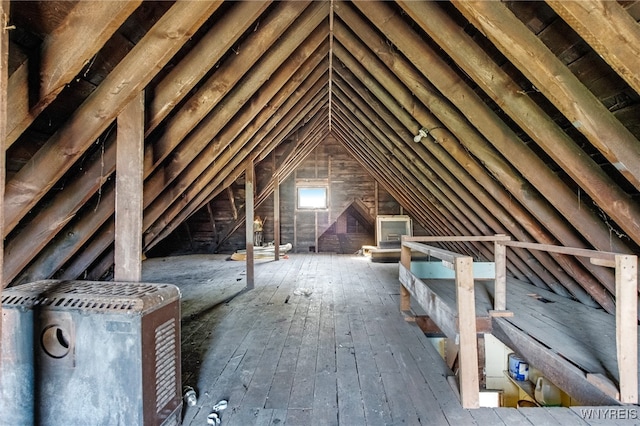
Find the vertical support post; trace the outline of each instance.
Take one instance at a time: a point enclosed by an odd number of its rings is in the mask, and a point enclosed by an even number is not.
[[[140,91],[136,96],[124,109],[117,118],[116,177],[115,226],[114,261],[114,281],[121,281],[140,282],[142,274],[142,238],[143,222],[144,122],[144,91]]]
[[[254,278],[254,233],[253,229],[254,215],[254,186],[255,174],[253,159],[250,159],[247,163],[245,175],[245,200],[246,232],[246,285],[247,289],[253,289],[255,285]]]
[[[274,177],[274,210],[273,214],[274,218],[273,222],[274,232],[274,253],[275,261],[278,261],[280,257],[280,252],[279,248],[280,244],[280,189],[279,176],[276,174]]]
[[[377,180],[375,181],[374,182],[374,218],[377,218],[378,214],[379,202],[379,185]]]
[[[457,307],[459,327],[459,340],[460,348],[459,352],[460,368],[459,372],[461,403],[464,409],[479,408],[478,356],[474,289],[473,266],[473,258],[465,256],[456,258],[454,266],[455,274]]]
[[[4,235],[4,193],[6,174],[5,146],[7,145],[7,107],[8,75],[8,62],[9,48],[8,43],[9,37],[8,30],[9,8],[10,4],[9,0],[2,0],[0,3],[0,149],[0,235]],[[0,268],[0,299],[1,301],[2,290],[7,283],[5,283],[2,268]],[[0,265],[3,265],[4,253],[4,245],[0,243]],[[2,321],[0,320],[0,354],[2,347]],[[0,319],[2,318],[2,307],[0,302]]]
[[[314,252],[317,253],[318,251],[318,213],[316,210],[314,213],[315,220],[314,229]]]
[[[620,381],[620,403],[638,404],[638,379],[637,375],[638,363],[637,312],[638,297],[637,270],[637,256],[629,255],[615,255],[615,261],[616,267],[615,272],[616,294],[616,339],[617,357]]]
[[[494,310],[498,311],[502,311],[506,310],[506,246],[497,239],[494,243],[494,258],[495,268],[494,291]],[[500,237],[504,235],[496,235],[496,237]]]
[[[403,286],[405,285],[400,284],[400,308],[401,312],[405,312],[410,311],[411,307],[410,292]],[[404,246],[404,236],[402,236],[401,253],[400,263],[409,271],[411,270],[411,248]]]

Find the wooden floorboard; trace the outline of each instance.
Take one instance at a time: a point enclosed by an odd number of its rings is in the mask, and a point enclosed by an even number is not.
[[[511,408],[464,410],[446,378],[451,373],[435,349],[416,325],[405,321],[399,310],[398,264],[373,263],[359,255],[291,254],[288,259],[255,261],[255,290],[242,291],[246,282],[245,262],[227,261],[225,256],[216,255],[147,260],[143,266],[143,279],[148,282],[166,282],[178,285],[182,293],[182,320],[183,384],[197,388],[198,405],[184,408],[184,425],[205,425],[214,404],[223,399],[228,400],[228,408],[220,413],[223,425],[458,425],[585,424],[583,412],[576,409],[515,409]],[[598,418],[586,424],[604,424]]]

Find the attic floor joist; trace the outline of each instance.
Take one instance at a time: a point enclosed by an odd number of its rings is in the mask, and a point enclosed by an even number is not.
[[[633,71],[637,64],[633,46],[640,44],[635,3],[589,2],[573,7],[559,3],[409,2],[348,2],[329,0],[293,2],[118,2],[115,15],[106,13],[103,4],[92,2],[34,4],[14,2],[10,15],[10,50],[4,57],[9,65],[6,95],[10,106],[5,137],[8,179],[4,203],[6,248],[4,285],[50,277],[99,276],[113,265],[115,143],[117,130],[114,120],[125,106],[145,90],[145,133],[143,250],[154,247],[241,177],[249,160],[258,165],[308,122],[323,123],[310,137],[319,144],[330,135],[340,142],[429,234],[508,234],[519,240],[632,253],[640,248],[638,176],[640,154],[640,99]],[[576,258],[519,249],[510,254],[509,269],[514,276],[613,313],[614,284],[612,272]],[[451,243],[450,249],[490,259],[491,246]],[[300,164],[308,150],[294,152],[290,165]],[[611,35],[595,37],[596,28],[612,28]],[[269,186],[257,189],[264,199],[272,191]],[[422,130],[428,135],[417,143],[412,140]],[[530,51],[543,60],[530,62]]]

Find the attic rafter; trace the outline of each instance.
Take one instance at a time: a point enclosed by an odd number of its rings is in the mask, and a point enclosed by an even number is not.
[[[205,201],[215,198],[224,188],[228,187],[242,175],[242,164],[233,167],[233,163],[247,158],[237,154],[234,162],[226,165],[220,175],[225,177],[219,177],[214,180],[210,181],[206,188],[203,189],[199,195],[199,201],[205,196],[207,197],[199,204],[195,202],[184,208],[174,216],[173,220],[161,230],[155,240],[150,241],[148,248],[149,249],[176,229],[179,224],[202,207]],[[238,229],[242,225],[244,218],[241,216],[235,223],[232,228]],[[317,130],[320,126],[326,124],[321,120],[316,120],[312,130]],[[220,244],[231,235],[226,233],[224,237],[220,239]],[[317,132],[313,132],[315,136],[313,136],[316,143],[320,142],[317,137]],[[319,102],[311,102],[315,105],[314,109],[318,108]],[[259,199],[255,201],[265,201]]]
[[[541,232],[540,227],[534,224],[535,220],[481,168],[465,149],[461,149],[454,135],[443,127],[431,135],[437,138],[438,143],[426,142],[425,145],[452,174],[465,183],[472,193],[500,219],[500,223],[504,226],[520,241],[531,241],[528,232],[537,233]],[[411,112],[424,120],[434,120],[426,110],[414,99],[408,89],[400,84],[395,77],[385,79],[381,77],[390,72],[384,66],[371,58],[368,53],[351,38],[344,36],[339,41],[348,44],[348,48],[343,48],[339,42],[336,47],[336,57],[345,64],[346,69],[366,85],[366,89],[358,91],[376,111],[382,111],[382,106],[376,106],[376,101],[371,98],[373,94],[408,127],[416,132],[419,126],[407,111]],[[535,270],[537,275],[543,278],[544,282],[555,283],[556,279],[548,274],[553,273],[561,283],[567,283],[567,287],[579,285],[547,253],[539,251],[527,252],[523,250],[514,251],[523,259],[528,261]],[[592,282],[593,278],[580,273],[581,269],[573,259],[565,256],[556,256],[561,264],[567,265],[569,270],[580,277],[581,281]],[[363,66],[352,57],[349,52],[357,56],[361,62],[367,64],[367,69],[375,73],[377,78],[385,81],[388,91],[379,86],[369,75]],[[532,254],[546,269],[537,267],[536,263],[529,260]],[[565,295],[561,286],[554,286],[555,290]],[[543,241],[553,241],[550,236],[544,236]],[[529,228],[525,230],[514,220]],[[404,140],[413,139],[405,134]],[[510,206],[511,213],[504,208]],[[388,93],[395,93],[393,98]]]
[[[214,25],[203,37],[155,88],[154,96],[149,105],[149,118],[147,123],[146,136],[148,136],[175,107],[216,64],[225,53],[252,24],[269,5],[272,1],[250,1],[248,2],[235,2],[229,12],[225,14],[225,18],[217,21]],[[241,68],[236,68],[238,75]],[[233,66],[240,67],[235,62]],[[245,54],[244,49],[239,52]]]
[[[379,2],[366,2],[366,9],[361,2],[356,2],[369,19],[384,32],[396,46],[401,46],[403,52],[419,70],[429,78],[440,92],[458,107],[474,125],[517,169],[558,211],[578,229],[583,238],[589,241],[594,247],[626,253],[630,250],[618,238],[611,238],[610,231],[595,213],[581,207],[574,193],[536,156],[529,149],[515,134],[479,97],[438,55],[425,45],[417,35],[399,22],[399,18],[391,14],[386,4]],[[584,247],[580,237],[570,242],[557,236],[563,244],[578,247]],[[536,209],[531,211],[543,222],[548,220],[541,215],[542,210]],[[588,262],[581,261],[586,268],[598,273]],[[610,271],[603,273],[609,276],[608,287],[612,284]],[[388,53],[376,51],[380,56]]]
[[[431,7],[425,3],[419,4],[402,3],[430,35],[436,39],[449,54],[496,102],[500,102],[504,111],[535,140],[554,161],[560,165],[569,176],[626,232],[634,239],[640,239],[640,206],[608,176],[596,162],[590,157],[539,107],[528,97],[518,93],[520,87],[499,67],[446,15],[437,7]],[[601,140],[624,144],[626,138],[622,134],[627,135],[635,141],[634,146],[640,144],[626,128],[623,132],[614,129],[623,127],[592,94],[593,103],[580,102],[581,121],[595,123],[601,133],[606,125],[604,114],[609,115],[617,124],[612,127],[607,139],[604,134],[600,133]],[[555,73],[551,79],[555,82],[561,80],[569,83],[573,80],[569,101],[560,101],[564,104],[569,103],[573,109],[576,102],[579,98],[575,91],[588,91],[566,68],[559,78]],[[515,48],[509,47],[512,57],[518,57],[521,65],[523,59]],[[624,157],[627,164],[637,162],[640,167],[640,161],[634,157]],[[532,43],[539,40],[532,34],[527,38]],[[539,76],[536,86],[540,83],[544,84],[544,77]],[[562,107],[556,100],[556,105],[566,113],[567,109]],[[469,2],[465,2],[465,7],[473,8]],[[536,73],[523,72],[531,77]],[[519,31],[526,31],[523,24]],[[527,68],[531,68],[531,61],[528,62]],[[508,49],[503,43],[502,49]],[[529,50],[525,54],[530,57]],[[633,154],[627,150],[628,156]],[[627,138],[626,143],[632,143]]]
[[[24,72],[13,73],[10,80],[9,102],[12,106],[12,114],[8,117],[7,126],[8,135],[5,144],[5,149],[12,145],[42,111],[55,100],[58,95],[64,88],[98,52],[103,45],[129,16],[143,2],[140,0],[130,1],[108,1],[92,2],[82,1],[78,2],[60,25],[44,39],[40,50],[39,77],[40,85],[36,105],[30,106],[30,92],[34,90],[29,87],[27,67]]]
[[[640,190],[640,143],[631,132],[622,125],[607,109],[553,53],[512,14],[506,6],[493,2],[457,1],[453,4],[498,47],[501,51],[563,114],[636,188]],[[531,61],[532,56],[538,60]]]
[[[117,65],[100,85],[82,104],[62,128],[48,140],[28,162],[7,184],[5,195],[5,234],[9,233],[26,214],[106,129],[117,115],[137,93],[151,81],[158,69],[162,68],[184,43],[219,6],[222,2],[210,2],[177,2],[172,6],[123,60]]]
[[[160,172],[156,172],[145,189],[145,199],[149,201],[145,216],[145,222],[148,226],[160,217],[161,213],[176,199],[177,193],[162,193],[174,178],[178,177],[188,185],[192,180],[206,180],[206,176],[211,176],[211,165],[218,161],[219,156],[237,152],[248,142],[248,138],[236,139],[247,127],[251,128],[258,123],[263,123],[272,116],[273,110],[283,103],[306,77],[310,75],[322,58],[324,51],[319,45],[323,41],[322,26],[317,29],[301,45],[297,46],[297,54],[292,54],[288,48],[279,54],[283,57],[289,57],[288,66],[280,67],[263,86],[251,102],[251,108],[241,109],[246,101],[234,101],[237,94],[247,90],[253,93],[258,88],[247,84],[232,93],[221,108],[218,114],[211,115],[216,119],[211,119],[191,134],[178,148],[173,155],[185,161],[179,163],[171,162]],[[258,66],[251,74],[261,79],[266,78],[260,74],[266,70]],[[302,39],[305,35],[305,31],[296,30],[295,34]],[[223,125],[237,113],[231,122],[222,130]],[[224,149],[223,143],[228,143],[228,149]],[[261,119],[254,121],[259,113]],[[246,100],[248,95],[242,95]]]
[[[284,39],[273,47],[252,69],[245,77],[239,87],[234,88],[203,122],[184,139],[170,155],[178,161],[171,161],[157,170],[148,180],[145,190],[146,209],[145,216],[145,223],[149,224],[156,220],[165,208],[179,196],[178,192],[163,192],[176,178],[189,183],[205,172],[225,149],[225,144],[230,145],[238,135],[271,100],[273,106],[279,103],[272,98],[285,86],[291,91],[294,85],[285,85],[306,62],[308,58],[312,58],[302,70],[308,73],[312,65],[320,60],[319,46],[324,40],[323,31],[326,26],[322,25],[314,30],[306,37],[313,28],[306,19],[292,26],[292,36]],[[242,109],[252,96],[251,108]],[[313,22],[319,23],[319,15],[315,15]],[[184,114],[189,120],[189,109]],[[284,61],[286,66],[277,66]],[[179,183],[178,188],[184,189]],[[161,198],[161,203],[155,200]]]
[[[278,176],[279,181],[284,181],[320,143],[323,139],[322,135],[317,132],[321,120],[316,119],[306,130],[303,136],[299,139],[294,148],[275,171],[274,176]],[[255,198],[255,209],[260,207],[274,191],[274,186],[275,178],[272,178],[260,191]],[[243,214],[238,217],[234,223],[230,225],[224,236],[217,243],[213,250],[214,252],[237,230],[245,223],[246,216]]]
[[[423,224],[427,230],[431,229],[431,233],[437,235],[450,235],[455,232],[452,223],[446,221],[445,216],[439,214],[429,201],[420,195],[420,184],[417,179],[405,170],[388,161],[390,156],[372,140],[367,139],[366,130],[360,128],[347,116],[336,102],[336,110],[334,131],[341,136],[338,138],[361,163],[363,167],[375,176],[378,172],[381,181],[389,185],[388,191],[405,206],[413,206],[412,214]],[[455,247],[447,244],[447,246],[458,251],[467,250],[461,246]]]
[[[420,75],[414,68],[397,55],[390,55],[387,49],[378,47],[384,45],[375,32],[344,3],[339,3],[338,15],[362,40],[366,40],[368,46],[403,82],[422,103],[432,111],[458,138],[463,147],[481,161],[493,177],[497,178],[522,205],[551,232],[553,236],[569,246],[581,246],[583,240],[566,226],[564,219],[558,216],[554,206],[539,195],[511,164],[494,155],[494,151],[484,138],[473,127],[469,126],[467,119],[450,105],[424,76]],[[405,45],[417,53],[412,57],[418,68],[425,70],[437,67],[432,77],[452,99],[458,99],[458,94],[450,89],[458,87],[465,93],[464,100],[459,102],[459,108],[474,117],[481,112],[486,112],[484,104],[477,101],[475,93],[469,90],[463,83],[447,78],[452,75],[449,68],[441,65],[440,59],[424,49],[423,43],[398,25],[389,25],[385,28],[387,36],[393,36],[396,45]],[[613,277],[609,271],[596,268],[579,258],[580,263],[592,273],[611,291]],[[528,173],[534,180],[538,178],[543,189],[550,179],[557,180],[556,176],[549,173],[544,164],[541,169]],[[487,127],[494,122],[491,113],[488,118],[477,122],[477,127],[489,135],[495,133]],[[572,195],[568,194],[564,197],[551,197],[556,207],[566,203],[575,204]],[[511,160],[522,170],[527,170],[529,164],[520,160],[520,156],[512,156]],[[514,148],[509,141],[497,146],[501,152],[508,153]],[[587,214],[576,205],[566,207],[566,211],[572,214]],[[389,13],[382,12],[379,18],[388,17]],[[470,103],[477,105],[477,109],[470,109]],[[494,138],[493,143],[500,142],[501,138]],[[590,286],[589,281],[583,281],[584,286]],[[367,11],[371,10],[372,3],[368,3]],[[502,135],[502,130],[496,131],[496,135]],[[597,219],[589,217],[590,224]],[[542,172],[546,179],[539,179]],[[532,230],[538,228],[534,223]],[[458,144],[452,144],[451,150]],[[446,138],[441,142],[449,142]]]
[[[478,203],[475,197],[483,194],[484,190],[480,187],[474,188],[473,193],[458,184],[457,180],[461,180],[467,185],[474,186],[475,180],[464,179],[466,172],[460,168],[454,176],[434,158],[426,157],[421,151],[425,149],[421,144],[412,143],[412,135],[396,124],[396,131],[403,140],[410,141],[408,147],[412,148],[421,159],[417,160],[409,158],[409,162],[426,165],[420,169],[427,173],[425,181],[433,181],[446,193],[446,197],[452,200],[453,204],[463,210],[463,215],[473,220],[476,214],[482,218],[475,218],[476,225],[481,227],[485,224],[491,225],[491,229],[480,231],[484,236],[504,232],[503,225],[494,218],[484,206],[491,206],[493,212],[503,210],[501,206],[493,204],[491,199],[485,199],[483,204]],[[366,101],[361,104],[360,109],[370,108],[369,115],[376,113],[381,115],[380,123],[394,123],[395,117],[384,116],[385,108],[381,105],[376,105],[376,101],[368,95]],[[590,296],[566,274],[559,274],[561,278],[565,278],[565,284],[577,298],[587,304],[592,304]],[[551,284],[558,293],[564,294],[564,288],[556,284],[556,279],[545,270],[534,269],[536,274],[543,277],[543,281]],[[530,255],[521,252],[516,255],[523,256],[520,268],[526,270],[530,268],[524,264],[529,262]],[[439,144],[427,143],[431,151],[439,151],[445,154]],[[345,99],[353,100],[358,97],[353,93],[347,91]],[[450,158],[447,154],[438,157],[446,162]],[[446,181],[446,185],[450,188],[447,192],[445,185],[437,183],[441,180]],[[360,97],[369,92],[365,90],[359,90]],[[554,272],[558,269],[557,265],[549,265]],[[538,281],[531,276],[531,270],[527,275],[531,280]],[[340,69],[340,74],[346,73],[346,70]],[[352,81],[352,87],[358,84]],[[379,92],[372,88],[371,92]],[[389,131],[383,132],[389,136]],[[457,196],[463,199],[458,201]],[[516,233],[522,236],[522,232]],[[426,170],[430,168],[433,172]],[[344,78],[349,78],[345,74]],[[465,209],[468,204],[469,208]]]
[[[328,112],[329,120],[329,131],[333,130],[332,129],[332,103],[333,67],[333,54],[334,32],[334,0],[330,0],[329,25],[329,82],[328,80],[329,88],[329,108]]]
[[[383,126],[383,120],[372,120],[362,110],[363,104],[355,105],[356,96],[343,95],[337,96],[343,92],[336,91],[336,97],[344,107],[355,117],[351,120],[358,120],[361,126],[371,133],[372,138],[378,141],[381,147],[389,153],[389,161],[397,167],[403,166],[407,171],[407,175],[411,176],[421,185],[416,185],[417,188],[423,187],[422,194],[428,200],[438,209],[441,214],[447,214],[450,220],[459,227],[457,235],[483,235],[491,232],[486,230],[484,232],[480,230],[484,225],[473,217],[474,215],[461,202],[455,203],[448,199],[441,188],[433,181],[433,176],[429,176],[426,168],[420,167],[420,162],[410,148],[407,149],[406,144],[394,137],[393,132],[388,129],[383,129],[378,126]],[[474,244],[486,259],[491,257],[491,250],[478,244]]]
[[[547,0],[546,3],[588,43],[600,56],[604,58],[635,91],[640,94],[640,42],[640,28],[635,20],[618,2],[606,1],[582,0],[578,2],[567,1]]]
[[[312,23],[321,20],[311,12],[319,10],[319,6],[311,5],[305,14],[308,1],[299,2],[283,2],[277,5],[276,9],[264,19],[260,28],[245,40],[245,45],[237,55],[233,55],[226,61],[205,81],[201,83],[198,89],[168,121],[164,126],[162,134],[152,143],[153,155],[153,167],[147,170],[146,176],[159,166],[162,161],[197,127],[199,123],[212,113],[226,95],[233,90],[235,86],[258,62],[265,54],[274,58],[274,50],[270,49],[271,45],[277,42],[289,27],[301,28],[307,33],[317,26]],[[258,75],[258,80],[266,80],[274,69],[276,65],[272,64],[265,69],[265,75]],[[259,81],[245,89],[251,93],[259,88]],[[204,140],[200,139],[202,143],[195,151],[200,151],[210,139]],[[312,28],[301,27],[301,16],[305,17],[304,21]],[[279,44],[290,46],[285,38],[280,40]]]
[[[164,235],[171,229],[166,227],[171,222],[176,225],[191,215],[195,210],[215,189],[227,174],[219,174],[220,169],[232,170],[240,163],[262,142],[262,138],[255,134],[244,133],[240,140],[241,155],[237,155],[239,150],[226,150],[217,163],[218,167],[209,167],[201,178],[199,184],[188,188],[183,192],[188,195],[170,205],[161,218],[152,225],[144,226],[149,230],[145,236],[145,247],[160,234]],[[308,89],[311,89],[303,94],[292,95],[286,102],[292,105],[283,108],[286,112],[289,108],[295,114],[307,114],[324,94],[321,89],[323,85],[319,82]],[[263,120],[269,120],[273,116],[268,110]],[[244,143],[251,138],[251,146],[245,148]],[[290,121],[282,121],[281,126],[290,125]]]

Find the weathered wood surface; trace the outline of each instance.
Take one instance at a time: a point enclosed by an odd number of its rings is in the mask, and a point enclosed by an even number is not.
[[[576,76],[504,5],[492,2],[460,1],[453,4],[495,44],[501,51],[568,119],[636,188],[640,188],[640,145],[636,137],[617,120],[588,88],[584,86]],[[603,45],[625,44],[627,41],[633,45],[637,43],[638,28],[635,24],[628,36],[621,40],[610,34],[598,39]],[[595,20],[605,22],[610,19],[607,15],[608,9],[591,8],[590,12]],[[538,60],[532,61],[532,56]]]
[[[544,149],[596,202],[630,234],[640,236],[640,206],[606,174],[598,164],[590,157],[530,98],[519,93],[522,88],[481,49],[466,33],[459,31],[459,26],[433,2],[406,2],[401,5],[439,44],[495,101],[499,102],[504,111]],[[585,120],[597,128],[609,128],[607,137],[602,134],[594,135],[599,141],[615,139],[619,142],[608,143],[614,151],[614,144],[640,145],[634,136],[590,93],[589,102],[576,100],[580,97],[574,92],[588,92],[565,66],[559,63],[549,75],[541,76],[542,70],[533,70],[532,64],[544,64],[543,68],[548,68],[551,59],[541,59],[544,52],[558,63],[558,59],[507,10],[506,6],[494,7],[479,6],[472,2],[454,3],[467,15],[478,9],[494,11],[488,19],[500,9],[499,18],[510,17],[508,25],[503,19],[494,18],[494,22],[501,22],[499,35],[493,38],[507,56],[518,59],[522,71],[530,77],[537,76],[538,80],[531,80],[536,85],[554,86],[547,89],[552,92],[559,92],[555,86],[560,80],[574,89],[555,98],[563,105],[555,104],[563,111],[561,106],[583,104],[576,110],[594,117],[588,121],[584,115],[570,119],[580,131],[586,126]],[[626,154],[624,163],[632,168],[636,167],[633,155],[639,155],[640,149],[634,148]],[[521,43],[512,43],[512,39],[507,42],[507,31],[512,38],[515,33],[522,35]],[[539,61],[531,61],[533,47]],[[582,112],[594,107],[594,111]],[[602,249],[608,246],[598,246]]]
[[[144,101],[144,91],[141,91],[123,110],[117,118],[116,188],[115,213],[114,270],[114,281],[122,281],[139,282],[141,278],[143,195],[143,177],[144,123],[145,114]]]
[[[505,205],[513,206],[512,212],[517,220],[540,242],[554,243],[557,235],[567,245],[577,247],[582,242],[571,230],[567,229],[561,218],[550,203],[531,189],[531,185],[510,164],[494,155],[489,143],[468,125],[467,121],[436,93],[431,83],[408,63],[395,55],[390,55],[384,47],[385,42],[356,14],[346,4],[338,2],[336,10],[339,16],[360,39],[367,41],[367,45],[377,56],[411,91],[406,102],[406,109],[419,113],[420,121],[433,124],[428,128],[439,128],[432,135],[446,150],[459,158],[462,164],[473,166],[474,162],[467,154],[467,150],[471,153],[492,173],[491,177],[486,176],[486,172],[481,170],[476,174],[486,186],[496,176],[509,192],[500,199]],[[582,275],[580,281],[591,286],[602,285],[588,274],[581,274],[582,268],[573,266],[570,261],[560,257],[556,257],[570,276],[577,273]],[[411,96],[416,96],[459,139],[452,138],[433,117],[421,111],[419,104],[412,100]],[[581,289],[579,285],[571,280],[563,280],[574,295],[578,295]],[[430,69],[433,63],[417,57],[418,68]],[[422,48],[423,43],[415,41],[416,52]],[[513,203],[512,196],[527,210],[518,210],[519,203]],[[386,33],[390,35],[396,33],[397,29],[387,28]],[[397,42],[408,43],[412,40],[405,37]],[[347,131],[343,136],[347,141],[351,132]],[[569,209],[575,213],[579,207],[575,205]],[[607,280],[613,284],[613,277],[609,276]],[[383,175],[387,179],[392,170]],[[408,36],[404,31],[397,36]],[[585,302],[590,298],[581,297]],[[546,280],[551,285],[554,280]],[[391,90],[394,94],[398,87]],[[366,62],[366,66],[375,66]],[[509,147],[502,150],[507,153]],[[454,87],[456,82],[450,82]],[[466,105],[467,100],[460,105]]]
[[[341,255],[294,254],[288,259],[277,262],[265,260],[256,264],[256,289],[244,293],[244,265],[239,262],[227,262],[224,255],[201,255],[146,260],[143,266],[143,280],[154,282],[174,282],[182,288],[183,383],[196,387],[199,397],[197,406],[185,408],[184,425],[203,425],[214,403],[223,398],[229,400],[229,408],[221,413],[223,423],[233,425],[260,424],[357,424],[361,425],[402,424],[458,425],[589,424],[581,419],[581,410],[562,408],[519,410],[509,408],[464,410],[445,377],[451,373],[445,363],[415,324],[408,324],[398,311],[397,265],[371,263],[361,257]],[[311,289],[311,296],[294,295],[294,290],[303,288]]]
[[[9,77],[8,72],[9,43],[8,22],[8,18],[10,15],[10,2],[7,0],[0,1],[0,152],[0,194],[4,194],[5,181],[6,177],[6,151],[3,147],[7,136],[7,117],[8,113],[7,98],[8,81]],[[0,235],[4,235],[4,196],[0,196]],[[2,270],[0,270],[0,297],[4,286],[4,275]],[[4,261],[4,243],[0,249],[0,266]],[[2,331],[0,326],[0,338],[2,335]],[[0,316],[2,309],[0,306]]]
[[[253,161],[248,161],[246,165],[245,180],[245,212],[246,218],[245,227],[246,249],[246,280],[248,289],[253,289],[255,285],[254,250],[254,232],[253,228],[254,224],[254,214],[255,170]]]
[[[28,66],[22,67],[20,72],[12,74],[10,81],[11,89],[8,94],[10,104],[14,106],[12,113],[7,119],[7,137],[4,145],[7,149],[46,107],[52,103],[64,88],[98,52],[119,27],[140,4],[142,0],[124,1],[78,2],[57,28],[46,37],[41,48],[39,63],[39,76],[40,86],[36,104],[29,108]]]
[[[188,3],[178,2],[163,16],[127,56],[116,67],[95,91],[89,96],[60,130],[46,142],[29,161],[7,184],[5,195],[5,234],[11,231],[23,217],[106,129],[132,98],[151,81],[159,67],[164,66],[182,45],[219,6],[221,2],[200,2]],[[127,90],[121,90],[126,86]]]
[[[636,21],[622,5],[616,2],[587,1],[573,2],[556,1],[547,2],[560,17],[566,22],[614,68],[618,73],[636,92],[640,94],[640,77],[637,71],[640,67],[640,53],[638,49],[640,45],[640,29]]]
[[[579,401],[589,404],[604,403],[611,404],[615,402],[592,385],[586,378],[586,373],[599,374],[619,380],[615,335],[616,331],[615,316],[519,281],[509,277],[507,285],[507,309],[515,314],[511,317],[493,318],[493,333],[511,348],[526,357],[529,350],[533,355],[529,362]],[[454,307],[456,302],[453,283],[449,280],[429,280],[429,290],[437,295],[438,300],[447,306]],[[494,287],[490,281],[478,281],[476,285],[476,306],[478,310],[490,309],[494,293]]]
[[[537,156],[533,155],[516,134],[487,107],[477,94],[432,51],[416,34],[400,23],[400,17],[393,14],[384,2],[354,2],[360,9],[410,60],[443,94],[453,101],[474,125],[536,188],[550,202],[597,248],[608,249],[615,247],[614,251],[628,253],[629,249],[617,238],[611,238],[609,230],[594,213],[581,209],[575,195]],[[579,247],[584,244],[576,240],[574,245],[565,241],[565,245]],[[549,225],[545,218],[539,216],[539,220]],[[545,209],[532,211],[538,215]],[[457,131],[456,126],[451,126],[452,131]],[[578,219],[577,214],[583,217]]]

